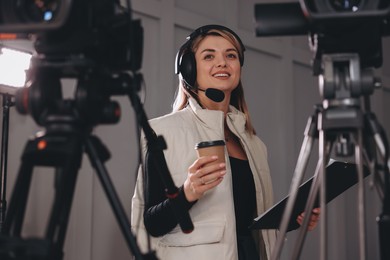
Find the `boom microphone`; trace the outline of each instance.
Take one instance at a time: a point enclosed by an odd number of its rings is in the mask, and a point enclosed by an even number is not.
[[[198,90],[205,92],[205,95],[210,99],[215,102],[222,102],[224,100],[225,96],[224,92],[220,90],[213,88],[208,88],[205,90],[198,88]]]

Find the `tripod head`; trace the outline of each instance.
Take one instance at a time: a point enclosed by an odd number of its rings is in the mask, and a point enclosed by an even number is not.
[[[124,95],[130,86],[134,85],[132,75],[122,72],[114,74],[102,68],[96,68],[86,65],[77,67],[78,74],[76,78],[77,84],[73,99],[63,100],[61,81],[63,77],[63,71],[75,69],[74,63],[68,64],[62,64],[59,68],[44,64],[47,60],[33,60],[34,64],[29,72],[30,76],[26,87],[19,89],[15,96],[16,109],[22,114],[30,114],[38,125],[48,127],[53,123],[58,125],[60,123],[68,125],[77,125],[88,129],[99,124],[114,124],[119,121],[121,112],[118,102],[111,100],[111,96],[118,95]]]

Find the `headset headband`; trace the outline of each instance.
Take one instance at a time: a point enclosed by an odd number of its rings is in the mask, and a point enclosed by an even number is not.
[[[212,25],[206,25],[198,28],[188,36],[186,37],[187,41],[191,41],[201,35],[205,35],[206,34],[211,30],[217,30],[226,31],[232,35],[234,36],[234,37],[238,42],[242,51],[243,54],[245,50],[245,47],[242,42],[240,38],[234,31],[227,27],[220,25],[210,24]],[[243,56],[242,59],[243,61]]]

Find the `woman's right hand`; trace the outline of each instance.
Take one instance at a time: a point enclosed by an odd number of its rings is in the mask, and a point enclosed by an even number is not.
[[[219,158],[216,156],[205,156],[197,159],[188,169],[188,174],[183,186],[185,195],[187,200],[191,202],[195,201],[202,197],[205,192],[215,187],[221,183],[226,172],[226,167],[225,163],[209,164],[217,160]]]

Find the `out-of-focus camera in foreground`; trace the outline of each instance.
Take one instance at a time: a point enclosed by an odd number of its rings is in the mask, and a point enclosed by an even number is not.
[[[141,67],[141,55],[133,50],[142,50],[142,41],[138,35],[140,26],[138,20],[133,21],[127,9],[119,4],[117,0],[9,0],[0,0],[0,33],[11,33],[27,35],[34,41],[34,48],[38,54],[44,54],[47,59],[55,59],[80,55],[87,59],[114,69],[131,69],[136,70]]]

